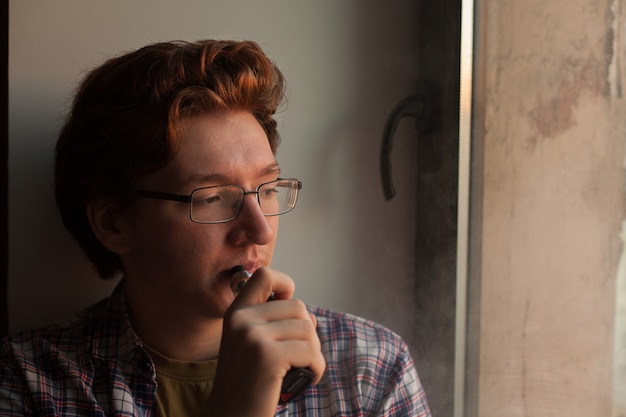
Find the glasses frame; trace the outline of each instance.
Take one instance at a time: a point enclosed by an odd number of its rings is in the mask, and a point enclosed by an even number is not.
[[[242,200],[246,195],[252,194],[256,194],[257,204],[261,205],[259,194],[261,188],[269,184],[285,181],[290,181],[297,184],[293,206],[287,210],[274,214],[268,214],[262,213],[267,217],[278,216],[286,213],[294,209],[296,205],[298,197],[298,193],[302,188],[302,182],[294,178],[278,178],[277,180],[269,181],[258,185],[255,190],[245,190],[242,186],[231,184],[227,184],[196,188],[188,195],[162,192],[137,189],[133,190],[134,195],[144,198],[171,201],[184,203],[188,203],[189,211],[189,217],[192,222],[202,224],[217,224],[226,223],[237,219],[242,210],[243,204],[240,205],[238,211],[232,218],[216,221],[198,221],[193,218],[192,209],[192,204],[193,194],[200,190],[223,187],[235,187],[241,189],[243,192]]]

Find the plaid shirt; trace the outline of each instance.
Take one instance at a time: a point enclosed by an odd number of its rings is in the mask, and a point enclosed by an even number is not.
[[[54,325],[5,340],[0,347],[0,416],[106,416],[154,416],[157,384],[154,364],[134,333],[127,314],[121,284],[110,297],[79,314],[76,320],[64,325]],[[277,406],[275,416],[420,416],[430,416],[424,393],[406,345],[399,337],[382,326],[353,316],[310,307],[318,322],[318,331],[327,365],[322,381],[288,404]]]

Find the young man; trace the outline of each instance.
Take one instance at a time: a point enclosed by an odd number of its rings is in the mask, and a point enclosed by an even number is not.
[[[379,325],[351,316],[308,306],[293,298],[294,284],[290,277],[270,268],[278,227],[278,216],[294,208],[301,185],[297,179],[283,179],[275,155],[279,140],[273,115],[283,98],[284,80],[279,70],[253,42],[205,41],[154,44],[106,62],[85,77],[56,146],[56,199],[64,222],[103,278],[123,277],[112,295],[67,324],[48,327],[6,339],[1,348],[0,415],[54,416],[115,415],[200,416],[429,416],[429,410],[408,349],[399,337]],[[299,368],[311,375],[307,390],[295,396],[281,392],[286,375]],[[233,291],[234,277],[248,284]]]

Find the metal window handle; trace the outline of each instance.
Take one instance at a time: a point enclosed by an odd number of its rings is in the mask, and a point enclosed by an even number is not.
[[[395,195],[395,189],[392,178],[391,155],[393,136],[401,119],[408,117],[415,118],[418,136],[430,129],[429,123],[430,115],[426,103],[429,103],[428,99],[432,96],[432,86],[428,83],[424,83],[417,89],[416,94],[406,97],[396,104],[392,110],[386,122],[383,133],[383,137],[380,158],[380,166],[382,185],[384,196],[386,200],[392,199]]]

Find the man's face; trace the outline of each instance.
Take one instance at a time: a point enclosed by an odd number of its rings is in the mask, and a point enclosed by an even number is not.
[[[127,283],[135,289],[175,313],[185,313],[209,318],[222,316],[234,298],[229,283],[231,269],[236,265],[242,265],[252,272],[261,266],[268,266],[271,262],[277,234],[278,217],[264,217],[254,194],[244,196],[243,207],[238,218],[230,222],[219,224],[198,224],[190,220],[188,203],[138,198],[127,215],[131,249],[121,256]],[[196,188],[219,185],[240,185],[246,190],[254,190],[258,185],[279,178],[279,169],[265,133],[252,114],[239,110],[197,116],[185,121],[183,130],[179,137],[179,148],[173,160],[163,168],[141,179],[139,189],[189,195]]]

